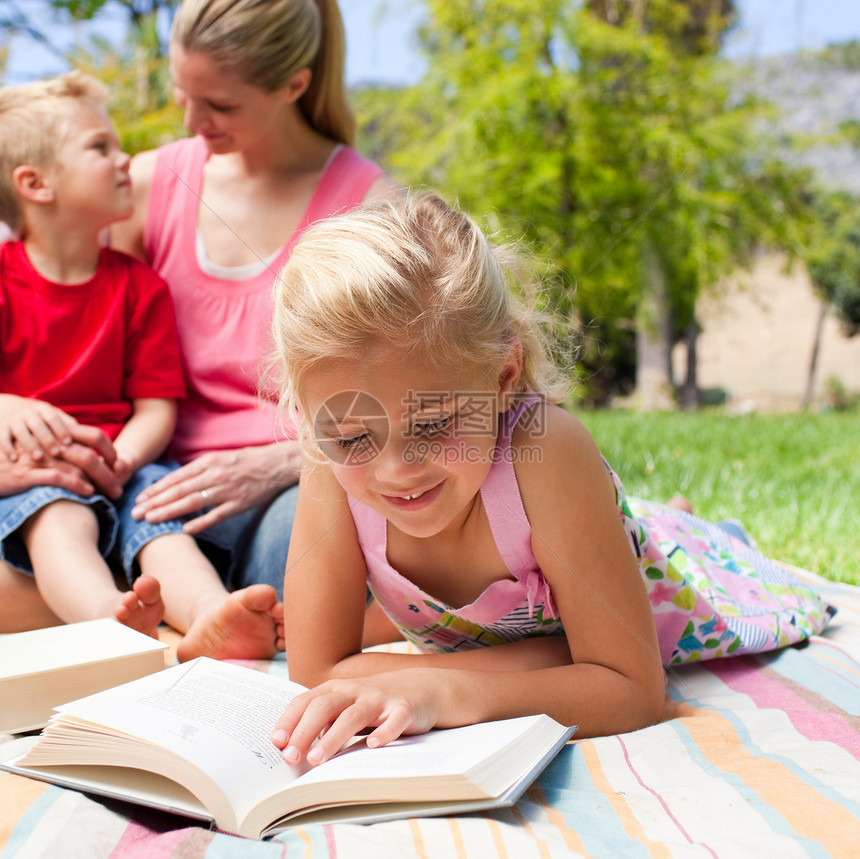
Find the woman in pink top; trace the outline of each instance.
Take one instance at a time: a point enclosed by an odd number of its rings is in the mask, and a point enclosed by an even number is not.
[[[112,231],[111,244],[149,262],[171,284],[189,393],[181,407],[170,453],[182,466],[141,496],[135,514],[152,522],[188,515],[186,531],[205,539],[229,587],[267,581],[281,591],[301,457],[291,429],[279,426],[273,403],[258,392],[271,315],[271,287],[300,233],[313,221],[353,208],[364,200],[390,191],[394,185],[381,169],[350,149],[355,129],[343,82],[344,33],[336,0],[185,0],[175,15],[170,48],[170,66],[177,101],[185,108],[185,125],[195,136],[135,156],[131,168],[135,197],[135,215]]]

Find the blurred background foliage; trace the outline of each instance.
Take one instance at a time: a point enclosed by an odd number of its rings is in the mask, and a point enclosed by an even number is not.
[[[418,37],[428,70],[414,86],[365,86],[353,93],[360,129],[359,148],[405,185],[431,186],[478,218],[501,241],[516,241],[533,255],[546,278],[545,304],[562,318],[576,349],[579,405],[599,405],[634,390],[648,368],[666,388],[656,405],[698,404],[694,364],[684,394],[670,390],[669,351],[677,339],[697,336],[696,300],[764,246],[805,262],[818,292],[834,309],[849,335],[860,330],[860,228],[856,195],[825,188],[792,156],[798,146],[811,143],[780,128],[773,106],[751,91],[746,69],[724,59],[719,49],[738,15],[731,0],[422,0],[427,19]],[[733,417],[706,409],[693,416],[583,410],[583,418],[633,494],[662,498],[680,491],[690,494],[706,517],[742,516],[766,551],[832,577],[860,583],[856,555],[856,397],[841,389],[832,398],[850,411],[817,415]],[[36,24],[17,15],[14,3],[0,11],[0,27],[44,40],[53,19],[88,21],[120,3],[128,22],[127,37],[121,46],[91,38],[66,59],[104,79],[112,91],[111,113],[125,148],[133,154],[183,135],[182,114],[173,101],[164,39],[175,0],[45,0],[45,19]],[[860,43],[847,43],[819,52],[814,61],[836,69],[860,69]],[[838,128],[838,138],[860,147],[860,123],[848,121]]]
[[[731,0],[499,0],[420,0],[427,16],[418,37],[428,70],[415,85],[401,87],[367,86],[353,93],[361,131],[359,149],[385,166],[402,184],[431,186],[478,218],[499,239],[517,241],[544,263],[547,306],[567,320],[576,347],[579,394],[585,403],[599,405],[637,390],[642,408],[699,405],[695,360],[681,391],[674,391],[669,358],[673,344],[682,338],[693,343],[699,327],[695,316],[698,297],[749,260],[758,247],[777,249],[808,264],[819,293],[833,304],[848,333],[857,333],[860,314],[860,257],[855,195],[820,190],[811,173],[786,156],[795,140],[774,132],[774,108],[744,86],[744,69],[722,57],[720,49],[739,13]],[[45,18],[37,23],[23,18],[13,3],[0,14],[0,26],[49,42],[50,20],[87,21],[120,9],[127,23],[127,37],[120,47],[93,38],[67,59],[102,78],[111,86],[113,117],[125,148],[133,154],[184,134],[181,112],[173,102],[166,56],[167,23],[179,0],[44,0]],[[850,43],[822,51],[820,62],[848,68],[860,68],[860,46]],[[860,143],[855,124],[842,124],[843,139]]]

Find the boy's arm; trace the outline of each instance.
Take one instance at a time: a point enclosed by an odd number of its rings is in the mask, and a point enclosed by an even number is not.
[[[120,479],[125,482],[132,473],[144,465],[157,459],[167,447],[175,426],[177,409],[175,400],[155,398],[133,400],[133,414],[114,441],[117,457],[114,469]]]

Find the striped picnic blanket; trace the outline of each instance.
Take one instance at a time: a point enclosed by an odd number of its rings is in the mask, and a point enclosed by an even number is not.
[[[679,667],[669,673],[668,720],[637,732],[569,743],[513,809],[457,817],[416,819],[369,825],[316,825],[296,828],[266,842],[250,841],[205,829],[164,813],[91,799],[82,794],[0,773],[0,859],[51,857],[178,859],[262,859],[269,857],[369,857],[475,857],[690,857],[860,857],[860,589],[835,584],[803,573],[839,611],[828,630],[805,645],[771,654],[738,657]],[[263,671],[286,671],[284,662],[254,664]]]

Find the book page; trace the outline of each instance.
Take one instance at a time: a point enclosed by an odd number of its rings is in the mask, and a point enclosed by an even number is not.
[[[351,778],[380,779],[413,775],[436,777],[466,773],[478,766],[488,757],[528,734],[531,728],[541,720],[542,716],[527,716],[519,718],[428,732],[420,735],[403,737],[383,747],[370,749],[363,742],[348,749],[302,777],[302,783],[342,780]]]
[[[285,788],[309,767],[287,765],[269,738],[275,722],[291,699],[304,690],[299,684],[241,667],[203,657],[60,707],[60,717],[111,728],[127,737],[123,740],[95,738],[104,750],[99,757],[101,761],[162,771],[178,779],[177,770],[158,752],[128,738],[139,738],[176,754],[206,774],[226,795],[239,821],[259,800]],[[39,767],[53,763],[44,756],[53,752],[49,745],[41,755],[38,746],[20,763]],[[213,799],[186,780],[182,782],[208,805]]]
[[[183,720],[185,737],[192,740],[197,722],[222,733],[257,758],[260,763],[269,769],[276,767],[281,760],[280,752],[270,741],[270,730],[294,694],[286,695],[281,687],[273,688],[267,675],[252,671],[227,675],[217,672],[192,671],[169,687],[137,699],[139,703],[162,713]],[[260,729],[264,724],[269,729]]]

